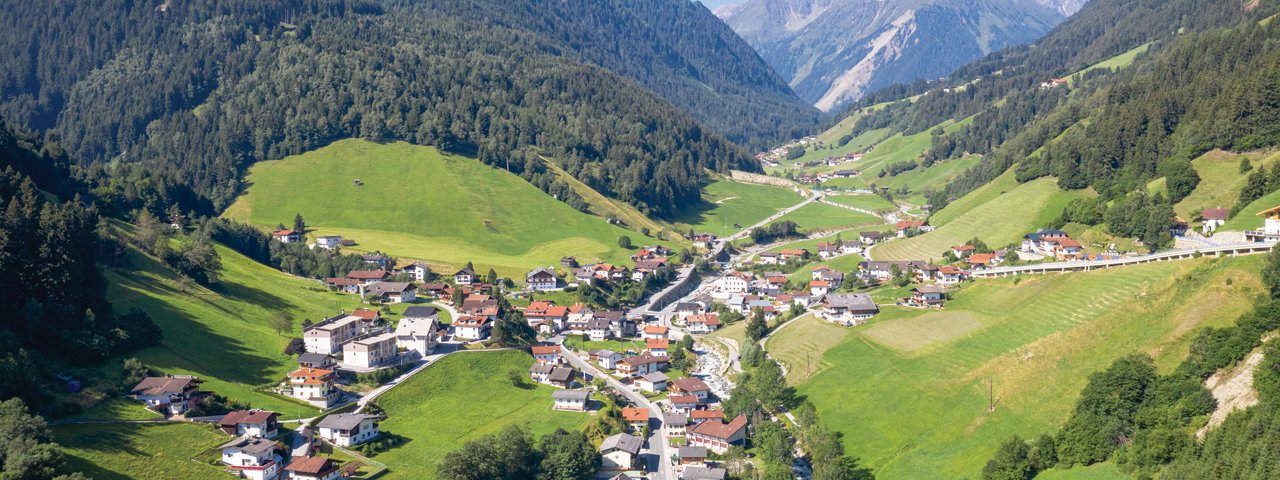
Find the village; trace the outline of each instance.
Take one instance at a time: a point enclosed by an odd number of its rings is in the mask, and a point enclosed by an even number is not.
[[[854,254],[870,259],[872,246],[932,231],[927,220],[897,221],[889,231],[857,231],[855,239],[818,242],[814,252],[804,247],[731,255],[724,250],[726,241],[710,234],[691,235],[690,240],[711,259],[701,267],[708,271],[681,296],[629,311],[537,298],[590,285],[634,284],[652,276],[671,278],[673,269],[695,270],[690,257],[681,265],[670,248],[658,245],[640,247],[631,257],[632,266],[597,263],[581,264],[573,258],[527,272],[520,290],[469,265],[443,276],[421,261],[397,267],[395,260],[380,254],[363,255],[366,267],[323,281],[327,289],[361,297],[368,306],[305,324],[301,338],[294,342],[297,368],[279,381],[274,393],[321,409],[319,417],[298,420],[296,429],[283,428],[280,413],[254,409],[233,410],[223,415],[186,418],[215,424],[230,438],[217,448],[219,462],[230,474],[251,480],[344,478],[356,471],[322,452],[325,445],[346,451],[380,439],[384,414],[368,407],[396,381],[372,391],[352,390],[352,377],[385,370],[403,378],[452,353],[485,348],[499,322],[515,317],[537,334],[538,344],[523,347],[533,358],[526,380],[555,388],[546,400],[546,409],[598,416],[604,407],[598,394],[610,391],[628,430],[605,438],[598,446],[604,479],[659,478],[718,480],[726,478],[725,452],[748,445],[753,427],[743,414],[729,418],[722,407],[733,381],[722,354],[701,344],[701,337],[754,316],[774,324],[810,312],[825,321],[847,327],[862,326],[886,308],[942,309],[975,275],[1012,262],[1090,262],[1114,260],[1114,256],[1084,253],[1081,243],[1059,229],[1027,233],[1020,244],[994,250],[976,240],[952,247],[939,261],[859,261],[854,271],[839,271],[822,263]],[[171,418],[182,418],[209,394],[195,376],[165,375],[145,378],[128,392],[128,397]],[[1262,230],[1245,232],[1246,244],[1268,246],[1280,239],[1279,207],[1259,213],[1267,219]],[[305,241],[296,231],[279,230],[271,237],[282,244]],[[340,248],[345,240],[339,237],[319,237],[312,248]],[[1217,212],[1205,212],[1204,233],[1213,233]],[[392,321],[385,305],[410,304]],[[884,292],[906,292],[899,298],[885,299]],[[512,306],[510,299],[528,299],[523,307]]]

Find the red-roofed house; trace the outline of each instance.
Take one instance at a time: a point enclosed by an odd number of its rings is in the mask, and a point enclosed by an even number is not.
[[[273,231],[272,234],[273,239],[282,243],[293,243],[301,241],[301,233],[288,229]]]
[[[317,456],[315,457],[295,457],[285,469],[289,480],[335,480],[340,478],[340,463],[330,458]]]
[[[747,427],[747,420],[744,415],[740,415],[728,423],[714,420],[708,420],[687,429],[686,440],[688,445],[705,447],[713,452],[723,454],[732,446],[742,444],[745,439]]]
[[[708,408],[710,409],[694,410],[688,413],[690,422],[696,424],[708,420],[723,421],[724,417],[724,413],[723,410],[715,408]]]
[[[1203,220],[1202,231],[1205,234],[1209,234],[1215,231],[1219,227],[1223,225],[1230,216],[1230,210],[1222,208],[1203,209],[1201,216]]]
[[[656,339],[655,337],[650,339],[646,340],[646,349],[650,354],[660,356],[667,356],[669,345],[669,340],[665,338]]]
[[[831,291],[831,282],[824,280],[815,280],[810,282],[809,286],[811,295],[818,296],[825,295]]]
[[[985,268],[991,266],[994,260],[994,255],[986,253],[976,253],[969,256],[968,263],[975,268]]]
[[[710,333],[718,329],[721,325],[717,313],[711,313],[702,315],[689,315],[685,320],[689,333]]]
[[[365,286],[382,281],[388,277],[388,272],[385,270],[353,270],[348,273],[346,278],[358,281]]]
[[[668,327],[657,325],[647,325],[643,330],[643,339],[647,340],[654,339],[664,339],[668,338]]]
[[[634,408],[628,407],[622,409],[622,416],[624,420],[631,429],[636,432],[642,432],[648,424],[649,418],[649,410],[644,408]]]
[[[549,345],[545,346],[535,346],[531,348],[531,352],[538,363],[545,364],[559,364],[561,361],[561,347],[558,345]]]
[[[697,378],[683,378],[672,381],[669,385],[669,390],[672,395],[691,395],[697,398],[700,402],[705,403],[708,399],[710,395],[710,388],[706,383]]]
[[[247,435],[273,439],[278,435],[278,421],[279,413],[261,410],[238,410],[227,413],[219,422],[219,428],[229,435],[238,436],[243,436]]]
[[[895,225],[896,231],[898,237],[905,237],[908,231],[917,230],[924,232],[928,232],[933,230],[933,227],[923,220],[899,220]]]

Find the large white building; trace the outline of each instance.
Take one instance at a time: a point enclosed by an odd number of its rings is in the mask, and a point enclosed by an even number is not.
[[[371,368],[379,366],[394,360],[397,355],[397,333],[391,332],[363,338],[346,343],[343,347],[343,358],[346,365],[357,368]]]
[[[304,329],[303,339],[306,351],[310,353],[333,354],[341,350],[342,345],[359,335],[361,328],[361,317],[349,315],[344,315],[329,318]]]

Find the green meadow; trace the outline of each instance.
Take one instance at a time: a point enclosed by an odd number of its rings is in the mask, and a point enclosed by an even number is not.
[[[697,232],[708,232],[721,236],[726,236],[740,231],[734,224],[748,227],[803,201],[803,197],[787,188],[764,185],[742,183],[729,180],[719,180],[708,184],[703,191],[704,204],[699,208],[693,208],[674,221],[686,232],[689,228]]]
[[[517,176],[463,156],[443,153],[432,147],[415,146],[403,142],[380,144],[362,140],[344,140],[304,154],[255,164],[248,175],[248,192],[224,212],[225,216],[269,228],[291,221],[300,212],[315,235],[337,234],[356,241],[356,251],[379,250],[402,258],[420,260],[440,266],[459,266],[471,260],[480,268],[494,267],[501,275],[519,278],[532,267],[554,265],[563,255],[621,263],[629,254],[618,246],[619,236],[630,235],[637,244],[644,244],[641,234],[609,224],[604,218],[582,213],[548,195]]]
[[[1196,189],[1175,205],[1175,210],[1182,218],[1191,221],[1195,212],[1208,208],[1232,208],[1237,203],[1240,193],[1246,185],[1249,172],[1240,173],[1239,167],[1241,159],[1248,159],[1254,168],[1265,166],[1269,169],[1280,160],[1280,153],[1272,152],[1253,152],[1241,154],[1222,151],[1211,151],[1191,162],[1201,179]],[[1258,212],[1245,209],[1240,214],[1252,215]]]
[[[824,199],[837,203],[873,211],[896,210],[897,206],[880,196],[868,194],[861,195],[829,195]]]
[[[995,448],[1014,433],[1027,438],[1055,430],[1069,413],[1089,374],[1106,367],[1114,358],[1134,352],[1152,353],[1162,371],[1169,371],[1186,355],[1188,342],[1199,327],[1230,325],[1263,290],[1258,278],[1262,256],[1170,262],[1080,273],[976,281],[961,288],[943,310],[923,311],[889,307],[869,324],[847,330],[849,337],[841,341],[835,328],[810,321],[786,328],[769,341],[769,350],[788,364],[789,378],[799,380],[798,392],[815,404],[825,421],[845,435],[846,448],[884,479],[975,478]],[[1082,477],[1107,478],[1113,470],[1097,467],[1074,472]]]
[[[219,467],[191,460],[205,450],[231,439],[211,425],[186,423],[166,423],[162,424],[81,424],[56,426],[52,428],[55,439],[63,448],[70,468],[97,480],[153,479],[206,479],[213,480],[231,478]]]
[[[929,232],[911,238],[894,240],[874,247],[871,253],[872,258],[878,260],[924,260],[941,258],[945,251],[976,236],[995,249],[1018,241],[1026,234],[1056,218],[1071,199],[1079,197],[1084,192],[1063,192],[1057,187],[1055,178],[1041,178],[1023,184],[971,209]],[[988,193],[981,189],[970,194],[984,196]]]
[[[435,478],[437,467],[447,453],[461,447],[465,442],[500,430],[510,424],[526,424],[536,437],[561,428],[569,430],[580,429],[592,418],[592,413],[553,411],[551,395],[554,388],[528,381],[523,388],[513,386],[506,373],[514,369],[526,374],[533,360],[529,354],[521,351],[457,353],[444,358],[388,392],[376,401],[388,416],[381,426],[381,430],[404,438],[405,443],[374,458],[389,467],[385,478]]]
[[[845,227],[872,225],[877,225],[884,222],[882,218],[864,213],[817,202],[814,202],[804,206],[780,218],[779,221],[794,221],[802,230],[811,231],[819,231]]]

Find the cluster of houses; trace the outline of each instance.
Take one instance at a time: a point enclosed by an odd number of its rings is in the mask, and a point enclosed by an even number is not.
[[[1023,253],[1062,260],[1072,260],[1083,259],[1085,256],[1083,248],[1080,242],[1072,238],[1064,231],[1053,229],[1048,229],[1025,235],[1018,251]]]
[[[638,325],[634,319],[626,318],[624,312],[617,310],[594,309],[580,303],[570,306],[562,306],[553,301],[533,301],[524,310],[524,316],[529,326],[542,334],[551,335],[559,333],[585,336],[592,341],[603,341],[618,338],[636,337]]]
[[[316,424],[314,429],[308,428],[296,433],[303,436],[302,451],[295,450],[277,440],[281,434],[278,413],[261,410],[238,410],[219,417],[203,418],[198,420],[215,422],[221,430],[234,438],[218,446],[219,460],[228,472],[240,477],[255,480],[295,479],[300,480],[332,480],[344,475],[340,462],[315,454],[320,440],[346,447],[357,445],[379,436],[378,416],[355,414],[336,414],[325,417]],[[200,391],[201,380],[192,376],[166,375],[145,378],[129,391],[128,397],[143,403],[149,408],[167,415],[183,415],[210,393]],[[332,387],[333,374],[331,370],[306,367],[290,375],[290,382],[318,392]]]

